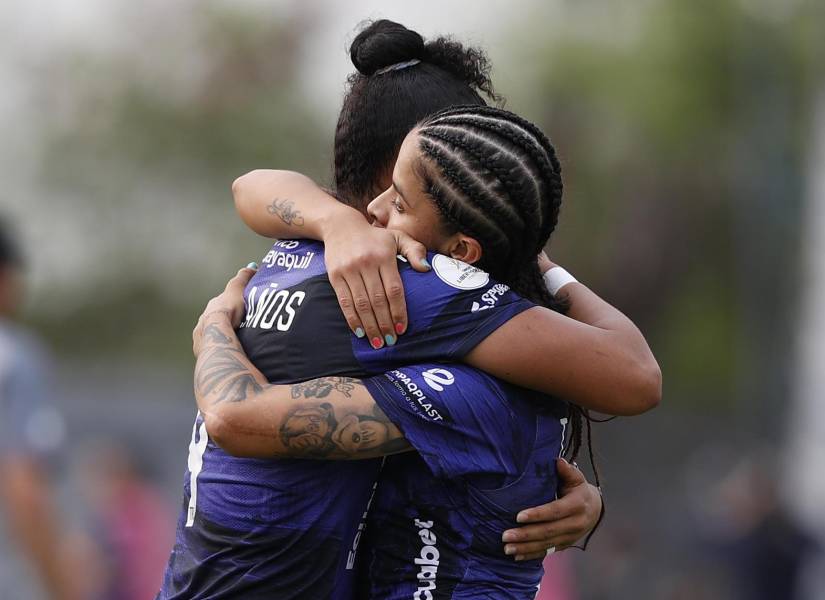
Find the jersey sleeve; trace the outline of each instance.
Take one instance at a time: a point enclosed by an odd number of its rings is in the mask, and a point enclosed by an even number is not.
[[[374,399],[392,422],[402,430],[407,440],[423,458],[435,476],[449,478],[472,477],[477,484],[481,477],[493,487],[502,485],[522,471],[524,457],[529,453],[535,433],[535,420],[521,418],[504,393],[503,382],[465,365],[424,364],[401,368],[364,380]]]
[[[416,272],[408,265],[400,264],[399,269],[405,290],[408,319],[408,330],[399,337],[395,345],[373,350],[366,339],[359,340],[354,347],[359,361],[369,372],[380,373],[402,364],[417,364],[439,361],[459,361],[485,338],[512,318],[535,305],[514,292],[506,285],[493,281],[487,273],[460,261],[438,254],[428,254],[433,269],[424,273]]]

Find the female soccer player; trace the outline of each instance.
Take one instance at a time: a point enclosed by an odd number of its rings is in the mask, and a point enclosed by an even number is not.
[[[183,512],[175,548],[161,597],[214,597],[264,593],[277,598],[346,597],[359,525],[378,465],[369,460],[343,464],[326,461],[246,460],[229,457],[208,439],[203,421],[199,419],[193,433]],[[328,375],[364,376],[408,361],[405,352],[417,362],[458,358],[520,309],[512,294],[484,310],[458,310],[459,304],[450,304],[463,290],[447,286],[440,295],[428,296],[426,285],[418,295],[407,299],[412,314],[430,314],[426,336],[411,323],[402,343],[373,352],[365,341],[356,349],[336,305],[337,299],[326,280],[323,255],[304,242],[287,241],[276,244],[268,256],[268,270],[277,275],[254,293],[253,310],[262,309],[242,331],[253,331],[243,346],[270,382],[287,382]],[[417,93],[432,87],[442,90],[441,101],[454,90],[452,103],[464,101],[469,81],[425,60],[421,73],[429,83],[411,89]],[[355,115],[345,105],[335,153],[346,150],[348,126],[361,120],[368,132],[360,137],[373,149],[399,143],[380,139],[387,129],[374,130],[376,113]],[[627,412],[650,406],[653,395],[638,379],[646,367],[643,359],[619,378],[625,392],[642,392]],[[249,395],[261,384],[243,374],[233,380],[232,389]],[[383,112],[404,116],[424,109],[416,99],[399,109],[399,102]],[[288,213],[286,203],[277,201],[270,206],[279,218],[296,224],[300,219]],[[316,415],[302,414],[297,422],[322,426]],[[230,369],[238,358],[225,351],[226,367]],[[379,176],[361,171],[362,182]],[[357,109],[363,97],[349,95]],[[292,439],[303,441],[310,439],[296,434]],[[627,366],[634,361],[624,353]],[[403,69],[385,75],[402,75]],[[210,378],[200,382],[209,387]]]
[[[274,386],[249,362],[232,327],[238,324],[245,343],[270,337],[264,321],[278,322],[291,298],[307,289],[299,279],[262,300],[266,287],[285,280],[270,267],[299,264],[301,257],[325,252],[321,245],[298,241],[278,258],[270,257],[248,287],[246,320],[239,319],[244,305],[237,282],[230,287],[235,291],[212,303],[194,340],[198,357],[196,395],[211,438],[234,454],[261,457],[367,458],[409,449],[405,441],[418,451],[418,457],[387,462],[370,515],[368,566],[359,597],[532,598],[541,575],[541,561],[513,562],[499,552],[500,536],[523,504],[548,501],[554,492],[555,477],[551,458],[562,449],[564,413],[557,401],[505,385],[463,366],[427,364],[398,369],[364,381],[345,377],[327,377],[289,386]],[[441,112],[407,135],[395,165],[390,188],[368,207],[377,224],[426,241],[434,268],[427,281],[405,269],[406,282],[432,296],[450,294],[449,311],[476,313],[497,308],[514,319],[535,310],[513,295],[510,286],[533,301],[554,305],[539,275],[536,257],[554,228],[561,200],[561,173],[551,144],[533,125],[501,109],[469,106]],[[590,378],[601,365],[581,364],[564,356],[592,339],[573,330],[565,331],[565,319],[560,316],[556,329],[566,342],[555,347],[543,362],[552,383],[564,369],[573,377]],[[272,191],[330,211],[340,206],[299,176],[283,174],[284,187]],[[411,303],[409,332],[381,354],[416,361],[418,329],[443,315],[415,311]],[[573,306],[593,301],[593,293],[569,280],[564,286]],[[350,338],[354,355],[365,362],[378,359],[362,339]],[[462,339],[430,339],[431,348],[467,347]],[[615,317],[616,309],[593,303],[601,313],[594,320]],[[485,265],[500,283],[491,283],[488,275],[460,260]],[[506,362],[514,349],[500,346],[498,360]]]

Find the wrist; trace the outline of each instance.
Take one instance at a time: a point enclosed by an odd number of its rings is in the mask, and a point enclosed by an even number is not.
[[[216,308],[216,309],[205,312],[202,318],[204,326],[209,325],[218,325],[216,326],[226,325],[231,328],[232,326],[232,311],[227,308]]]
[[[324,216],[318,221],[318,232],[321,242],[326,240],[350,226],[355,227],[368,225],[363,215],[355,209],[337,201],[335,206],[331,206]]]
[[[543,279],[547,288],[551,295],[556,296],[563,287],[571,283],[577,282],[574,276],[561,266],[555,266],[547,270],[543,275]]]

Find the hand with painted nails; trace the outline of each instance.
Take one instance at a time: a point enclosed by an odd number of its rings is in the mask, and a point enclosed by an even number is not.
[[[336,223],[334,228],[324,234],[326,264],[330,282],[336,292],[340,307],[353,333],[360,338],[366,336],[372,347],[378,349],[388,345],[394,345],[407,328],[407,313],[403,286],[398,269],[397,256],[402,254],[417,271],[427,271],[430,267],[426,259],[426,247],[402,232],[369,226],[363,219],[354,219]]]
[[[544,505],[524,510],[517,515],[517,521],[523,526],[503,532],[504,553],[519,561],[541,558],[550,553],[567,548],[593,530],[599,522],[602,511],[602,499],[598,488],[588,483],[579,469],[560,458],[557,462],[559,481],[559,499]]]
[[[200,317],[193,331],[193,352],[196,358],[200,353],[204,335],[210,335],[209,324],[216,320],[224,320],[231,324],[233,329],[237,329],[244,317],[246,308],[243,295],[245,287],[256,272],[258,267],[256,263],[252,262],[238,271],[236,275],[228,282],[223,292],[210,300]]]

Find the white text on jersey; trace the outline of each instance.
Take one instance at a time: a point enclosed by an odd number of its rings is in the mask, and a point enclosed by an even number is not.
[[[443,420],[443,416],[439,412],[428,400],[427,396],[416,383],[412,381],[410,377],[398,370],[394,370],[391,374],[395,379],[394,384],[401,389],[405,389],[409,395],[415,399],[417,403],[433,421],[439,421]]]
[[[414,558],[414,563],[420,567],[417,577],[420,583],[413,595],[413,600],[433,600],[433,592],[437,586],[436,579],[440,556],[440,553],[436,545],[437,541],[436,535],[432,531],[433,521],[422,521],[416,518],[414,522],[423,545],[418,557]]]
[[[283,252],[278,250],[271,249],[262,260],[262,265],[268,268],[272,268],[276,266],[283,267],[288,272],[294,269],[307,269],[316,253],[312,252],[307,252],[304,254],[292,254]]]
[[[274,327],[279,331],[288,331],[294,320],[297,308],[302,304],[306,295],[303,291],[291,291],[285,290],[277,291],[277,284],[271,284],[269,288],[264,289],[258,298],[258,286],[253,287],[250,291],[247,300],[247,316],[241,327],[259,328],[269,330]]]

